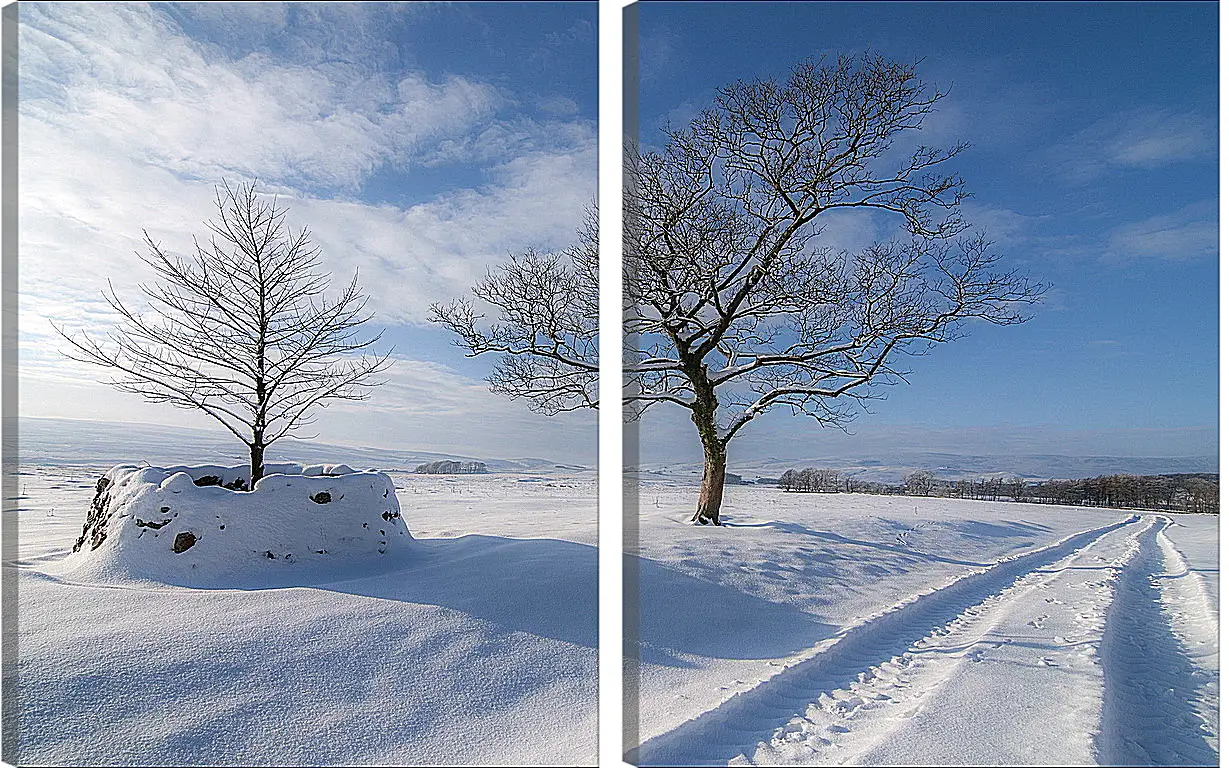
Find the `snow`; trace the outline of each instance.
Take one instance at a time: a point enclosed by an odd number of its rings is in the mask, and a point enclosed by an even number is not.
[[[25,464],[21,473],[18,678],[20,708],[18,756],[22,764],[183,765],[226,764],[594,764],[597,732],[596,491],[593,472],[553,472],[534,483],[517,483],[523,475],[444,477],[399,472],[268,476],[251,495],[187,484],[162,470],[131,479],[140,489],[126,509],[165,506],[169,490],[179,489],[180,518],[200,514],[211,495],[237,497],[278,499],[334,487],[346,500],[300,508],[282,524],[242,529],[243,549],[272,537],[312,544],[319,531],[301,524],[302,511],[343,513],[354,492],[386,477],[391,479],[407,531],[399,553],[364,553],[370,565],[327,568],[307,558],[245,561],[250,568],[205,579],[179,571],[132,572],[132,563],[98,572],[71,553],[104,467]],[[209,537],[184,552],[158,555],[168,563],[204,548]],[[356,520],[363,507],[337,517]]]
[[[276,583],[310,583],[347,574],[358,575],[406,561],[411,555],[412,538],[403,521],[391,477],[375,471],[357,473],[345,466],[272,465],[250,492],[223,487],[251,477],[248,468],[207,465],[162,468],[117,465],[99,481],[85,531],[61,567],[48,572],[81,582],[116,583],[142,580],[193,587],[267,586]]]
[[[416,475],[408,465],[384,474],[338,466],[281,466],[250,494],[191,483],[205,471],[227,482],[242,470],[226,467],[108,468],[50,463],[23,465],[19,519],[19,758],[23,763],[58,764],[591,764],[597,759],[596,486],[592,472],[563,470],[456,476]],[[628,619],[640,625],[628,713],[639,728],[630,757],[652,764],[1215,764],[1219,752],[1218,517],[929,498],[783,493],[771,487],[730,486],[720,528],[690,525],[696,487],[647,481],[641,483]],[[72,553],[100,476],[110,471],[116,482],[115,532],[96,550]],[[343,549],[354,523],[394,503],[407,532],[382,555],[366,537]],[[322,536],[303,516],[329,514],[338,558],[261,558],[256,547],[316,545]],[[181,520],[204,524],[225,508],[227,540],[202,527],[198,543],[178,554],[168,547]],[[133,519],[159,521],[163,505],[181,513],[153,536]],[[124,546],[155,547],[131,559]],[[178,565],[207,554],[195,570]],[[328,504],[309,501],[328,488]]]
[[[639,693],[634,762],[665,765],[784,764],[1215,764],[1218,751],[1218,643],[1215,604],[1217,517],[939,499],[838,494],[786,494],[769,487],[728,487],[722,529],[687,524],[696,488],[642,482],[639,498],[639,668],[631,681]]]

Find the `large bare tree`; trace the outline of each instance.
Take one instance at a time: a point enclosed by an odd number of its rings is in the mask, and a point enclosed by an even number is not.
[[[1013,270],[1000,271],[991,243],[980,235],[968,236],[958,206],[966,194],[961,177],[941,169],[967,145],[898,147],[902,135],[918,130],[944,94],[921,83],[914,67],[871,55],[801,62],[784,80],[739,81],[718,91],[713,105],[681,128],[666,128],[661,150],[630,148],[624,241],[627,399],[631,419],[660,402],[688,409],[706,459],[694,521],[719,525],[729,443],[749,422],[772,408],[783,407],[827,425],[844,425],[878,385],[904,379],[903,358],[959,336],[968,319],[1008,326],[1026,320],[1021,308],[1038,300],[1045,288]],[[856,210],[869,212],[872,225],[896,222],[901,233],[851,250],[824,239],[825,225]]]
[[[374,374],[388,367],[389,354],[364,354],[383,335],[364,336],[360,328],[371,317],[359,288],[357,271],[337,296],[326,296],[329,280],[307,229],[293,230],[286,223],[286,209],[275,200],[257,195],[255,184],[223,185],[216,190],[217,218],[205,223],[210,234],[206,244],[195,239],[191,255],[174,254],[144,233],[147,253],[141,256],[157,276],[154,283],[140,285],[150,311],[136,312],[121,300],[111,284],[103,296],[119,316],[119,322],[104,340],[55,328],[71,345],[68,357],[113,370],[112,386],[152,401],[205,412],[249,447],[252,488],[263,475],[264,453],[271,444],[311,422],[311,410],[334,400],[364,400]]]
[[[532,410],[549,415],[597,405],[598,369],[598,240],[596,207],[590,207],[575,243],[558,252],[542,254],[530,249],[489,271],[471,290],[479,304],[468,298],[431,306],[431,319],[456,334],[456,343],[471,357],[492,352],[501,356],[489,378],[493,391],[516,399],[525,398]],[[483,310],[495,313],[490,319]]]

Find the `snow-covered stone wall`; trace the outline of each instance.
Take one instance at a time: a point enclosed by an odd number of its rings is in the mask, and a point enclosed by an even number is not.
[[[407,552],[413,539],[401,515],[392,479],[378,471],[356,472],[344,465],[270,464],[253,491],[235,490],[246,486],[248,468],[213,466],[140,467],[128,465],[115,466],[100,480],[80,538],[73,547],[75,568],[83,576],[101,580],[144,579],[187,585],[239,583],[264,576],[292,580],[359,568]]]

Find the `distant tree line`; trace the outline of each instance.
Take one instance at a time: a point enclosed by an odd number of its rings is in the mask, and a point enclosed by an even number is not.
[[[414,472],[418,474],[484,474],[488,472],[485,462],[472,461],[439,460],[418,465]]]
[[[788,492],[851,493],[887,494],[1120,508],[1145,509],[1180,512],[1219,513],[1219,477],[1210,473],[1149,475],[1114,474],[1080,479],[1035,481],[1001,477],[953,480],[939,479],[930,471],[917,471],[905,476],[901,484],[864,481],[830,468],[788,469],[777,482],[778,487]]]

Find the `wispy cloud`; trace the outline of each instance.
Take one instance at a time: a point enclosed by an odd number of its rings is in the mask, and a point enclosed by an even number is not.
[[[401,53],[385,39],[388,29],[441,10],[441,4],[429,2],[401,3],[379,3],[189,2],[168,4],[159,8],[170,18],[200,33],[193,36],[199,44],[211,47],[218,55],[238,59],[253,53],[269,55],[301,65],[348,64],[367,71],[398,66]]]
[[[260,52],[232,61],[170,29],[155,10],[139,6],[69,6],[69,10],[36,5],[23,29],[22,50],[43,51],[32,66],[23,61],[23,82],[22,115],[38,122],[38,130],[56,130],[122,149],[131,157],[197,179],[215,179],[223,175],[243,175],[289,185],[356,191],[362,179],[382,164],[410,162],[440,141],[483,129],[507,101],[494,86],[453,75],[433,82],[420,72],[362,74],[349,66],[288,64]]]
[[[1058,215],[1025,215],[1012,210],[967,203],[962,206],[966,218],[976,230],[984,231],[1006,255],[1012,258],[1034,259],[1038,258],[1059,259],[1068,264],[1074,259],[1111,265],[1143,259],[1153,259],[1176,262],[1215,257],[1219,250],[1216,200],[1202,200],[1177,209],[1138,220],[1121,223],[1100,231],[1067,231],[1073,226]]]
[[[674,37],[668,30],[652,31],[641,31],[638,40],[638,76],[642,85],[650,85],[665,76],[671,69],[679,64],[679,54]]]
[[[966,201],[960,207],[962,215],[973,230],[985,233],[987,237],[1001,247],[1010,247],[1023,245],[1032,242],[1037,236],[1054,218],[1048,214],[1028,215],[1005,207],[988,205],[972,201]]]
[[[1185,261],[1216,256],[1219,251],[1217,212],[1215,201],[1207,200],[1188,205],[1180,210],[1117,226],[1107,233],[1105,257],[1111,260],[1153,258],[1171,261]]]
[[[1205,160],[1215,157],[1217,145],[1216,117],[1198,111],[1140,107],[1105,116],[1057,144],[1048,152],[1054,168],[1061,169],[1063,181],[1078,184],[1089,183],[1116,171],[1160,168],[1179,163]]]

